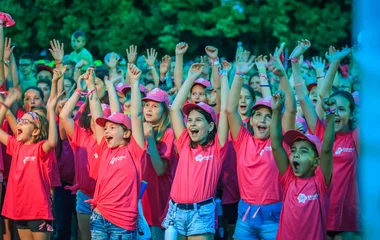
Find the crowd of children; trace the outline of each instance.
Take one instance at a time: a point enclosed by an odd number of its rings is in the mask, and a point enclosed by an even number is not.
[[[148,49],[146,56],[138,56],[136,46],[130,46],[126,51],[127,59],[113,52],[105,56],[103,65],[95,66],[91,53],[85,48],[87,37],[81,30],[74,32],[71,39],[72,53],[65,55],[63,44],[56,40],[50,42],[50,52],[54,60],[54,68],[47,65],[36,65],[32,55],[23,54],[16,60],[10,38],[4,38],[4,29],[15,24],[11,16],[0,12],[0,140],[2,149],[0,162],[2,233],[3,239],[82,239],[165,239],[165,229],[174,226],[180,239],[311,239],[361,239],[357,176],[357,160],[359,156],[358,128],[359,88],[360,72],[351,49],[347,47],[340,50],[330,47],[324,56],[328,63],[319,56],[310,61],[304,59],[304,53],[312,46],[308,40],[300,40],[289,57],[284,57],[284,43],[268,56],[252,56],[249,52],[238,46],[235,60],[230,63],[218,55],[218,48],[210,46],[205,47],[206,56],[200,57],[199,61],[184,67],[184,56],[189,46],[184,42],[178,43],[175,50],[175,58],[165,55],[159,63],[155,49]],[[141,183],[147,184],[145,193]]]

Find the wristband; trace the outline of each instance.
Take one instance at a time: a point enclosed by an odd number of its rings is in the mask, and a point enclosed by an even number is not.
[[[156,68],[152,65],[153,66],[148,66],[148,69],[154,69]]]
[[[333,114],[335,114],[336,111],[329,108],[327,108],[325,114],[326,112],[326,116]]]
[[[271,85],[269,84],[261,84],[258,86],[263,87],[271,87]]]
[[[220,63],[218,58],[214,58],[216,59],[210,59],[209,63],[211,64],[209,65],[219,65]]]
[[[62,61],[58,61],[54,63],[57,65],[58,64],[62,64]]]
[[[269,80],[269,78],[265,75],[260,73],[259,76],[260,77],[265,78],[268,82]]]
[[[85,97],[86,93],[84,92],[83,92],[78,89],[77,88],[74,92],[81,96],[84,95]]]
[[[299,59],[295,58],[291,58],[287,60],[291,60],[290,61],[295,63],[299,62]]]
[[[245,74],[238,72],[236,72],[236,75],[241,76],[239,77],[245,78]]]
[[[96,89],[91,90],[90,92],[88,92],[86,96],[88,97],[91,96],[95,91],[96,93]]]
[[[294,87],[299,87],[305,84],[305,81],[304,81],[299,84],[294,84]]]

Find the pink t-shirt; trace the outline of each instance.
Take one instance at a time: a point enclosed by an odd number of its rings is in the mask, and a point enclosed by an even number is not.
[[[278,181],[278,176],[279,172],[272,153],[270,138],[265,140],[254,138],[248,130],[242,125],[237,137],[233,142],[237,157],[237,169],[239,188],[242,200],[249,204],[270,204],[282,201],[282,192],[281,187]]]
[[[82,192],[88,196],[93,197],[95,190],[96,181],[100,162],[99,156],[97,152],[98,148],[97,142],[92,132],[86,130],[82,128],[75,122],[74,129],[72,139],[68,138],[74,153],[75,175],[75,183]]]
[[[177,161],[176,156],[174,150],[173,144],[175,139],[174,135],[173,130],[169,128],[166,131],[163,137],[161,142],[157,143],[157,148],[161,158],[165,161],[168,161],[169,166],[167,172],[162,176],[158,176],[152,164],[148,149],[147,150],[146,166],[144,170],[143,177],[142,179],[148,183],[145,194],[143,195],[142,202],[143,209],[145,217],[149,225],[154,226],[161,226],[163,214],[170,198],[170,193],[171,187],[173,180],[173,168],[176,164],[174,163]]]
[[[42,146],[45,141],[41,141],[35,144],[25,145],[22,143],[17,141],[15,137],[9,136],[7,144],[7,153],[12,155],[12,161],[4,203],[2,215],[8,218],[16,220],[32,220],[36,219],[53,220],[53,217],[51,209],[50,190],[50,170],[52,166],[52,162],[51,160],[55,153],[53,150],[48,153],[43,152]]]
[[[216,134],[213,145],[204,149],[199,145],[194,150],[190,146],[190,137],[186,128],[174,143],[179,153],[179,160],[170,195],[173,200],[178,203],[194,203],[203,201],[215,196],[217,184],[226,155],[227,149],[227,143],[220,147],[219,143],[217,134]]]
[[[284,190],[284,199],[280,219],[280,223],[276,240],[300,239],[305,240],[323,240],[327,239],[327,219],[330,187],[326,186],[323,174],[319,167],[315,172],[315,176],[308,178],[296,178],[290,165],[284,174],[285,175],[279,177],[281,185]]]
[[[127,146],[112,149],[108,148],[104,137],[98,147],[98,152],[100,155],[100,164],[94,197],[90,202],[93,208],[96,208],[104,218],[119,227],[132,231],[136,229],[138,210],[137,208],[140,188],[142,180],[142,170],[144,166],[145,156],[145,149],[141,149],[132,136],[130,142]]]
[[[348,231],[355,232],[359,231],[359,203],[357,177],[357,149],[355,144],[357,135],[357,128],[353,131],[345,133],[337,133],[333,147],[333,170],[332,179],[333,187],[330,199],[329,215],[328,220],[328,225],[327,229],[331,231]],[[315,135],[323,141],[325,125],[319,120],[317,120],[315,131]]]

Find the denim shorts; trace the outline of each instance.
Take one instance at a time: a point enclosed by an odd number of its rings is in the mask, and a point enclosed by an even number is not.
[[[91,215],[92,213],[90,203],[84,202],[87,200],[91,199],[89,196],[85,195],[82,191],[78,190],[77,193],[77,198],[76,209],[77,213]]]
[[[238,217],[233,238],[241,240],[244,239],[262,239],[267,240],[272,239],[276,239],[279,223],[281,210],[282,206],[282,202],[264,205],[252,205],[240,200],[238,207]]]
[[[178,204],[170,200],[168,212],[162,224],[165,229],[169,226],[170,221],[173,221],[178,233],[184,236],[188,236],[206,234],[215,234],[215,207],[216,205],[214,201],[204,205],[200,206],[194,203],[194,209],[190,210],[184,210],[177,207]]]
[[[94,210],[90,218],[90,223],[91,239],[94,240],[102,240],[106,239],[113,240],[136,240],[137,234],[136,236],[136,231],[130,231],[117,226],[110,222],[106,219],[96,210]]]

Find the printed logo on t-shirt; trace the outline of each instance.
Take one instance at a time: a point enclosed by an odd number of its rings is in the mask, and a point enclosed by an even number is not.
[[[336,150],[335,155],[339,155],[343,152],[347,153],[351,153],[351,152],[355,151],[355,148],[342,148],[340,147]]]
[[[23,163],[26,164],[26,162],[34,162],[36,158],[37,157],[32,156],[28,156],[24,158]]]
[[[317,200],[318,198],[318,194],[310,195],[308,195],[308,196],[302,193],[300,193],[297,198],[297,199],[299,202],[300,203],[304,203],[308,200]]]
[[[265,148],[260,151],[260,156],[262,156],[265,150],[266,151],[272,151],[272,150],[271,146],[266,146]]]
[[[110,162],[112,164],[116,163],[115,162],[124,160],[126,157],[124,156],[119,156],[117,157],[113,157]]]
[[[98,158],[98,154],[96,152],[94,155],[94,158],[98,159],[96,158]]]
[[[195,159],[197,162],[201,162],[205,160],[206,161],[211,160],[213,157],[213,155],[205,156],[201,155],[203,154],[198,154],[195,158]]]

